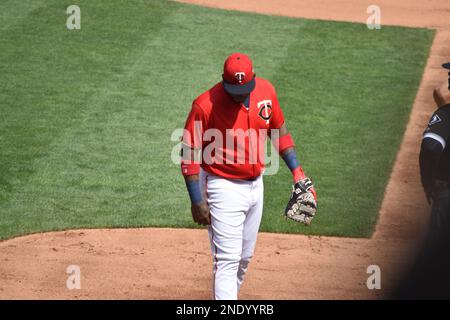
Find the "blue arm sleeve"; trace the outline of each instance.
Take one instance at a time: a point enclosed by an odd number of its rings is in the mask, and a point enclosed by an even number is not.
[[[192,181],[186,182],[187,189],[192,203],[195,204],[197,204],[203,201],[203,199],[201,191],[200,184],[199,180],[195,180],[197,181]]]
[[[282,157],[288,167],[291,171],[295,169],[300,166],[300,163],[298,159],[297,158],[296,152],[293,150],[289,152],[283,154]]]

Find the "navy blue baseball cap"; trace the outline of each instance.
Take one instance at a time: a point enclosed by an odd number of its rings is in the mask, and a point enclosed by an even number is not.
[[[223,81],[223,86],[224,88],[229,94],[234,95],[245,95],[249,94],[254,90],[255,86],[255,78],[254,78],[247,83],[242,85],[234,84],[229,83],[225,81]]]
[[[450,62],[446,63],[442,65],[443,68],[448,69],[450,70]],[[448,90],[450,90],[450,72],[447,74],[449,75],[448,84]]]

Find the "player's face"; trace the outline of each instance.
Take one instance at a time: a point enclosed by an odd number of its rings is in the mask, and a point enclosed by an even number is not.
[[[239,102],[240,103],[245,101],[248,96],[248,94],[244,95],[231,95],[230,93],[230,95],[235,102]]]

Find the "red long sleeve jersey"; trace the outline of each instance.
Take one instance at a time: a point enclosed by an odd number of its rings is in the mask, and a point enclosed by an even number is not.
[[[183,136],[183,143],[194,149],[201,150],[201,157],[200,165],[207,172],[229,179],[252,179],[258,177],[264,168],[265,141],[267,136],[273,133],[274,129],[278,129],[284,124],[284,117],[277,98],[275,89],[269,81],[261,78],[256,78],[256,86],[249,96],[249,109],[242,103],[235,102],[225,91],[221,82],[202,94],[193,101],[192,108],[187,119]]]

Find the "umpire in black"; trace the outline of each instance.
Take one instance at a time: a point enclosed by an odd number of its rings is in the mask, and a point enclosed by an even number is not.
[[[419,160],[420,164],[421,181],[425,191],[428,202],[432,205],[429,240],[435,240],[441,237],[450,231],[450,71],[448,83],[440,87],[435,89],[433,95],[438,108],[432,116],[424,133],[421,148]],[[443,65],[444,68],[450,69],[450,62]]]
[[[405,270],[405,276],[398,288],[390,298],[401,299],[450,299],[450,279],[448,275],[450,268],[450,256],[449,252],[450,244],[450,71],[449,80],[440,87],[435,89],[433,95],[438,108],[432,116],[424,133],[419,156],[421,179],[428,201],[432,206],[430,224],[427,239],[419,252],[415,263],[409,268]],[[446,63],[443,67],[450,70],[450,63]]]

